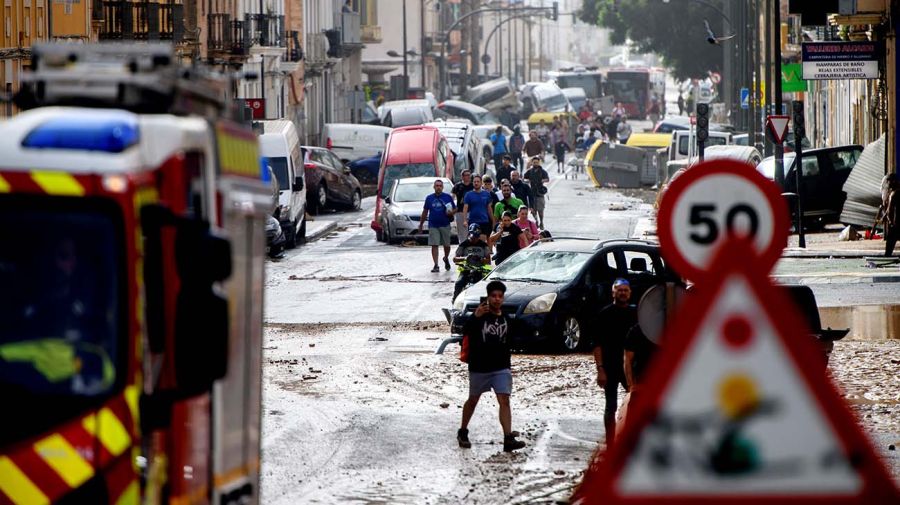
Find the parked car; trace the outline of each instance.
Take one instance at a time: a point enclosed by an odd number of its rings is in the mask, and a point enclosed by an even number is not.
[[[439,103],[437,107],[452,116],[465,119],[476,125],[483,124],[491,124],[498,123],[498,119],[489,111],[483,107],[467,102],[456,100],[446,100]]]
[[[518,98],[514,87],[508,78],[498,78],[486,82],[468,89],[463,98],[468,102],[482,107],[490,111],[496,115],[505,109],[515,112],[521,108],[521,103]]]
[[[379,170],[374,214],[370,226],[376,233],[377,241],[385,240],[382,225],[381,215],[383,208],[383,200],[388,194],[395,180],[410,177],[444,177],[453,180],[453,172],[454,156],[447,141],[435,126],[411,126],[394,129],[389,136]]]
[[[672,132],[668,161],[674,161],[688,158],[690,153],[696,154],[698,150],[696,135],[691,136],[689,130],[678,130]],[[724,145],[729,145],[733,142],[731,133],[719,131],[709,131],[709,136],[705,143],[705,147]],[[693,139],[694,144],[691,150],[690,139]]]
[[[430,126],[434,126],[445,138],[454,157],[453,172],[453,179],[459,181],[463,170],[468,169],[474,174],[485,174],[488,160],[483,156],[483,147],[477,136],[473,126],[467,123],[455,121],[438,121],[426,124]]]
[[[381,123],[378,113],[374,105],[370,100],[363,105],[361,109],[361,118],[360,122],[364,124],[373,125],[380,125]]]
[[[520,99],[523,104],[522,111],[522,115],[527,117],[536,112],[574,112],[571,105],[562,91],[554,82],[539,82],[537,83],[526,83],[520,93]]]
[[[814,227],[838,221],[846,198],[843,186],[864,149],[860,144],[835,147],[804,150],[800,161],[801,169],[800,193],[804,226]],[[783,169],[785,174],[784,192],[788,194],[788,200],[792,215],[792,219],[796,219],[796,205],[793,196],[797,193],[796,174],[796,167],[792,167],[797,153],[785,153]],[[775,156],[766,158],[757,166],[757,170],[770,179],[775,179]]]
[[[570,87],[568,88],[562,88],[562,91],[571,105],[573,111],[577,113],[586,102],[587,98],[586,94],[583,88],[577,87]]]
[[[256,123],[263,133],[258,136],[260,154],[271,168],[279,186],[278,207],[274,210],[284,235],[286,247],[291,248],[305,240],[306,232],[306,212],[308,197],[299,138],[296,128],[292,122],[287,120],[267,120]]]
[[[689,130],[691,126],[690,123],[690,118],[687,116],[669,116],[659,121],[658,121],[654,127],[653,133],[670,133],[674,131],[685,130]],[[717,123],[709,123],[709,131],[716,131],[733,132],[733,126]]]
[[[384,210],[381,214],[383,234],[385,241],[391,244],[404,240],[411,240],[426,239],[428,226],[427,221],[423,224],[423,234],[417,234],[418,225],[423,209],[425,198],[434,191],[433,187],[435,180],[439,179],[444,182],[445,191],[452,187],[452,181],[446,178],[424,177],[412,177],[395,180],[392,187],[384,201]],[[451,236],[456,235],[456,229],[455,221],[451,218]]]
[[[498,124],[489,124],[485,125],[477,125],[472,127],[476,135],[481,141],[484,160],[489,161],[493,159],[493,145],[490,140],[490,136],[496,131],[497,126],[501,126],[503,133],[508,140],[512,134],[512,130],[505,126]]]
[[[432,106],[427,99],[407,99],[384,102],[377,110],[382,125],[390,127],[399,127],[425,123],[433,120]],[[413,122],[422,119],[417,123]],[[391,112],[396,109],[396,113]]]
[[[326,123],[322,131],[322,136],[325,140],[325,147],[329,149],[345,163],[355,160],[370,157],[378,153],[383,152],[386,141],[391,129],[385,126],[344,123]]]
[[[378,178],[378,174],[381,162],[382,153],[379,152],[374,155],[369,157],[355,160],[347,164],[352,174],[364,185],[372,185],[377,184]]]
[[[678,276],[668,268],[661,256],[657,244],[640,240],[614,240],[598,241],[590,239],[555,238],[538,242],[515,253],[498,266],[481,282],[460,293],[453,303],[451,332],[460,333],[464,324],[472,315],[485,291],[486,283],[496,279],[505,282],[507,289],[502,310],[516,318],[522,330],[513,336],[513,346],[522,347],[537,343],[546,343],[567,351],[583,350],[587,344],[586,331],[598,309],[611,302],[611,287],[614,280],[620,277],[628,279],[631,283],[633,300],[639,300],[645,291],[657,283],[680,280]]]
[[[349,168],[333,153],[325,148],[310,146],[302,146],[306,182],[308,189],[308,205],[312,213],[318,214],[325,208],[332,205],[343,205],[356,211],[361,207],[362,193],[360,182],[351,173]]]

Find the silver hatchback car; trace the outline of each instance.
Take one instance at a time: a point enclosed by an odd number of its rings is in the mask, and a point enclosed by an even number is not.
[[[424,206],[425,198],[434,191],[433,187],[435,180],[440,179],[444,184],[444,191],[449,194],[453,184],[449,179],[433,177],[414,177],[399,179],[395,181],[385,201],[385,209],[381,214],[385,240],[389,243],[395,243],[406,240],[427,239],[427,221],[423,224],[423,234],[417,234],[418,225]],[[451,218],[451,236],[456,236],[456,228],[455,221]]]

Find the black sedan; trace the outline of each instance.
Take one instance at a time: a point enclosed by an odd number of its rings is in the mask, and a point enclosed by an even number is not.
[[[632,302],[636,303],[648,288],[660,282],[678,281],[679,277],[664,265],[657,244],[640,240],[610,240],[604,241],[570,238],[555,238],[551,240],[537,242],[508,258],[481,282],[470,287],[456,298],[453,305],[451,331],[458,334],[485,294],[486,283],[495,280],[503,281],[507,288],[503,310],[518,322],[513,339],[514,347],[520,348],[539,343],[545,343],[565,351],[581,350],[586,347],[593,315],[611,301],[611,286],[616,278],[627,278],[632,286]]]

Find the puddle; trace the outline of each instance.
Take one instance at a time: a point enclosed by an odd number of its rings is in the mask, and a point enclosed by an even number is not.
[[[900,305],[857,305],[859,306],[835,307],[819,307],[822,328],[851,328],[846,339],[867,340],[900,339]]]

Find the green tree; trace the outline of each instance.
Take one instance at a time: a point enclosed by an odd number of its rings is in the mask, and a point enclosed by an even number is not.
[[[721,71],[725,46],[708,44],[705,20],[717,36],[722,36],[730,27],[723,28],[724,20],[717,10],[700,2],[688,0],[670,0],[666,2],[659,0],[584,0],[579,16],[583,21],[611,29],[610,41],[614,44],[625,44],[628,40],[638,53],[654,53],[660,56],[672,75],[679,80],[695,77],[705,77],[708,71]],[[719,2],[728,0],[708,0],[718,6]]]

